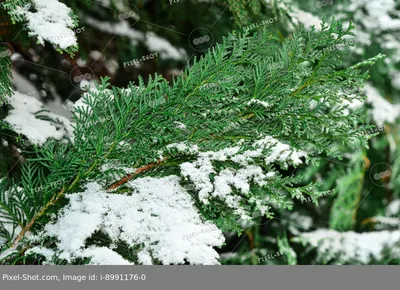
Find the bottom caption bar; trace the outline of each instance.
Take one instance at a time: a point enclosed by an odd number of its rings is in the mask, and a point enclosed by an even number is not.
[[[119,290],[131,289],[174,290],[233,290],[255,289],[288,290],[294,289],[321,290],[339,290],[344,289],[359,290],[383,290],[400,289],[400,266],[394,266],[259,266],[110,266],[0,266],[0,290],[24,289],[35,290],[69,290],[82,289],[89,290],[93,289],[100,290],[106,289]]]

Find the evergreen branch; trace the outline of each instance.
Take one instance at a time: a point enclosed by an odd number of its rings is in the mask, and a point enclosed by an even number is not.
[[[59,210],[55,207],[68,192],[72,197],[90,181],[97,181],[97,193],[104,194],[123,185],[132,188],[150,180],[156,185],[167,179],[175,188],[170,192],[179,192],[184,196],[188,193],[205,220],[211,220],[222,229],[237,229],[237,218],[249,219],[254,211],[272,217],[271,203],[276,202],[287,209],[291,199],[304,199],[304,195],[312,191],[314,185],[299,186],[301,179],[288,173],[284,177],[276,168],[284,172],[290,166],[297,167],[320,154],[341,156],[340,152],[332,152],[331,143],[335,138],[349,147],[366,143],[368,138],[362,132],[362,119],[358,113],[344,114],[344,100],[352,98],[339,93],[349,79],[355,79],[358,86],[366,76],[361,69],[373,63],[373,59],[347,69],[338,68],[341,52],[330,49],[319,55],[321,47],[329,47],[339,42],[338,38],[347,33],[340,25],[324,27],[321,32],[301,30],[282,44],[266,34],[254,35],[233,33],[185,71],[183,75],[174,80],[172,86],[161,76],[150,77],[147,86],[141,78],[137,87],[131,83],[127,89],[108,88],[108,79],[103,79],[96,89],[88,92],[84,98],[84,106],[79,106],[73,111],[75,122],[74,143],[62,144],[52,141],[37,149],[37,156],[26,163],[23,172],[24,195],[14,212],[23,211],[26,225],[12,243],[15,250],[27,232],[42,229],[39,221],[45,222],[45,215]],[[58,191],[45,186],[42,194],[37,194],[34,188],[55,180],[61,176],[70,181]],[[114,162],[118,168],[106,172],[121,172],[124,167],[139,168],[118,178],[107,176],[102,166],[109,166]],[[312,101],[317,104],[314,108],[309,107]],[[103,122],[107,117],[112,119],[108,122]],[[64,216],[69,214],[63,208]]]
[[[15,249],[18,245],[21,240],[24,236],[32,227],[38,219],[42,217],[47,211],[50,207],[56,204],[64,194],[65,190],[65,188],[63,188],[57,195],[53,197],[51,201],[46,204],[30,221],[21,231],[14,241],[13,245],[12,245],[11,249]]]

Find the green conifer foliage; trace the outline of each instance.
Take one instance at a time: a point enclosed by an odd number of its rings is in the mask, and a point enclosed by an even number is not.
[[[145,85],[142,80],[123,89],[109,86],[105,78],[96,90],[88,92],[84,100],[85,106],[74,109],[75,130],[73,140],[66,144],[50,140],[41,147],[35,148],[34,156],[23,165],[22,180],[3,191],[2,202],[2,214],[19,234],[14,236],[5,226],[1,236],[9,246],[8,255],[3,255],[6,261],[25,261],[21,256],[32,247],[44,243],[51,248],[56,245],[40,235],[51,215],[58,212],[65,202],[65,195],[79,191],[90,181],[95,181],[116,194],[124,193],[126,181],[148,177],[160,178],[172,175],[178,176],[204,219],[216,224],[221,230],[238,230],[237,219],[258,212],[273,218],[272,203],[284,208],[290,208],[291,200],[305,200],[308,194],[315,200],[319,196],[312,183],[301,185],[302,177],[286,172],[288,166],[297,167],[304,162],[313,164],[318,156],[340,157],[342,153],[332,151],[331,142],[340,142],[347,146],[365,146],[367,138],[363,133],[362,116],[359,112],[345,114],[344,100],[352,100],[340,93],[342,86],[360,87],[367,76],[365,69],[372,65],[379,56],[346,68],[338,69],[342,54],[340,50],[330,48],[343,43],[345,36],[351,34],[351,26],[345,29],[336,20],[330,27],[322,23],[322,31],[300,29],[282,44],[265,31],[260,35],[234,32],[202,57],[198,59],[170,84],[162,76],[155,76]],[[206,204],[202,198],[202,183],[196,182],[196,176],[187,179],[183,168],[200,161],[202,152],[227,152],[234,149],[229,158],[216,159],[211,163],[214,168],[210,178],[218,187],[218,178],[233,170],[238,174],[244,165],[233,157],[253,155],[248,161],[252,167],[261,170],[258,174],[269,174],[268,183],[249,180],[250,188],[245,193],[237,187],[229,193],[238,202],[236,210],[219,196],[210,197]],[[119,168],[136,168],[135,173],[116,179],[101,171],[101,167],[117,160]],[[255,144],[268,143],[257,154],[251,153]],[[28,232],[40,234],[35,240],[25,238]],[[121,254],[129,261],[129,250]],[[115,169],[112,173],[122,174],[121,170]]]

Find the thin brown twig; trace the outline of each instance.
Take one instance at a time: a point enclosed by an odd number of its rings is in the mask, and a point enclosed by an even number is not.
[[[145,165],[137,169],[133,174],[129,174],[118,181],[114,183],[105,190],[110,191],[117,188],[126,183],[130,180],[137,175],[154,167],[159,165],[168,158],[162,158],[164,159],[160,159],[156,162]]]

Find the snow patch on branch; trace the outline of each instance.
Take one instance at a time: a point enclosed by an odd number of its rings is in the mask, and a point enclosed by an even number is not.
[[[357,233],[350,231],[341,233],[334,230],[326,229],[320,229],[314,232],[304,233],[298,238],[295,239],[298,241],[302,241],[317,249],[319,257],[327,261],[333,258],[341,263],[354,263],[354,261],[358,261],[363,264],[368,264],[372,259],[381,260],[384,256],[382,252],[384,249],[388,248],[394,256],[400,257],[400,231],[384,231],[361,233]]]
[[[319,31],[321,30],[321,22],[322,22],[320,18],[308,12],[304,11],[300,9],[294,8],[293,10],[288,12],[293,21],[295,25],[304,25],[306,29],[311,30],[312,27],[316,27],[314,28]]]
[[[269,108],[271,105],[267,102],[257,99],[253,99],[247,103],[250,104],[257,104],[261,105],[266,108]]]
[[[131,181],[127,184],[132,190],[132,194],[110,194],[103,190],[99,184],[95,183],[88,184],[84,192],[67,195],[70,204],[63,209],[61,215],[56,223],[45,225],[45,236],[57,237],[58,241],[57,247],[60,254],[59,258],[65,259],[70,262],[78,258],[91,258],[93,264],[121,264],[130,262],[122,259],[118,253],[109,249],[87,248],[86,240],[91,237],[98,231],[108,235],[114,246],[119,242],[124,242],[131,246],[142,246],[137,255],[140,264],[152,264],[156,260],[164,264],[182,264],[188,262],[192,264],[218,264],[218,253],[212,248],[223,245],[224,238],[220,230],[212,223],[203,221],[188,192],[179,184],[180,178],[176,176],[168,176],[160,179],[148,177]],[[182,239],[194,232],[202,233],[194,239]]]
[[[58,140],[65,138],[73,138],[73,128],[71,122],[65,117],[46,111],[41,102],[32,96],[15,92],[12,96],[8,98],[9,103],[13,108],[9,111],[9,115],[4,120],[11,125],[15,132],[25,135],[33,144],[42,145],[49,138],[54,138]],[[39,119],[39,115],[48,117],[54,121],[51,121]]]
[[[77,44],[77,40],[75,34],[72,29],[75,25],[74,21],[71,17],[72,10],[66,6],[66,5],[55,0],[33,0],[34,7],[34,11],[31,10],[29,6],[20,9],[15,13],[23,16],[27,21],[28,30],[30,30],[29,35],[37,37],[39,43],[44,45],[44,40],[57,45],[62,49],[78,45]]]
[[[388,205],[386,209],[386,214],[387,216],[391,216],[400,214],[400,199],[396,199],[392,201],[388,204]]]
[[[46,248],[40,246],[36,246],[32,248],[27,250],[25,254],[26,255],[35,254],[43,256],[45,259],[45,263],[43,264],[51,264],[50,261],[52,260],[55,255],[55,253],[52,249]]]
[[[294,150],[288,145],[280,142],[272,137],[268,136],[253,143],[251,149],[243,151],[240,146],[223,149],[219,151],[200,152],[196,161],[192,162],[186,162],[181,165],[181,175],[194,183],[195,187],[199,192],[199,198],[203,203],[208,204],[212,198],[218,198],[224,200],[228,206],[232,208],[243,220],[250,220],[251,218],[241,205],[242,196],[233,194],[236,189],[241,195],[249,195],[251,184],[254,183],[260,186],[265,186],[268,182],[275,174],[273,171],[265,173],[262,167],[258,165],[254,165],[256,157],[264,159],[265,166],[278,161],[284,167],[289,164],[298,165],[304,162],[299,158],[307,156],[306,152]],[[213,163],[218,162],[232,161],[241,167],[239,169],[229,168],[222,169],[218,172],[215,168]],[[260,211],[265,212],[266,205],[257,199],[250,200],[255,204]]]
[[[198,152],[198,146],[196,145],[189,145],[183,142],[179,143],[173,143],[166,146],[167,149],[169,150],[174,149],[178,151],[179,152],[184,153],[186,152],[190,154],[193,154]]]
[[[378,91],[373,87],[368,84],[365,86],[367,98],[366,102],[372,105],[372,109],[371,113],[373,119],[377,125],[381,127],[386,123],[393,123],[400,115],[400,105],[396,104],[395,105],[390,103],[380,95]]]
[[[121,255],[110,249],[106,247],[99,247],[91,246],[83,251],[83,256],[91,258],[89,265],[132,265],[135,263],[132,263],[124,259]]]

